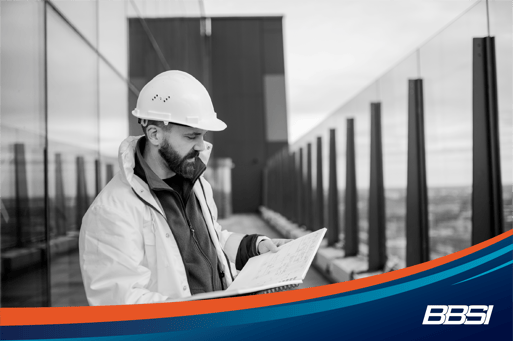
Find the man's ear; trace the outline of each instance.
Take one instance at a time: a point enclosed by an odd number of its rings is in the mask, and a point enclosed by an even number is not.
[[[149,125],[146,129],[147,140],[152,144],[155,146],[159,146],[161,142],[162,136],[162,132],[160,128],[158,126],[154,125]]]

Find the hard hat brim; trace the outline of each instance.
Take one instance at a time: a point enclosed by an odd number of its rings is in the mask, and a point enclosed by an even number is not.
[[[186,125],[196,128],[205,130],[210,131],[221,131],[227,128],[227,124],[217,118],[210,118],[212,119],[201,120],[196,124],[192,124],[186,123]],[[174,122],[169,122],[172,123]]]
[[[192,127],[209,131],[221,131],[226,129],[227,125],[222,121],[216,117],[191,121],[175,120],[169,120],[165,119],[167,114],[163,115],[158,119],[153,116],[142,113],[137,109],[132,110],[132,115],[140,119],[143,119],[160,121],[179,124]],[[155,112],[152,113],[155,115]]]

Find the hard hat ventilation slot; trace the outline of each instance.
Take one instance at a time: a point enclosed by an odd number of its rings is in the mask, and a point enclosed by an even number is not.
[[[170,96],[168,96],[163,99],[162,98],[162,97],[157,94],[153,96],[151,100],[153,101],[157,99],[157,98],[163,102],[165,103],[166,102],[170,99]]]

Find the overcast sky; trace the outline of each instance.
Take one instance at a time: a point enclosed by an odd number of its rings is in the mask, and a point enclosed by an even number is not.
[[[286,82],[289,120],[289,141],[293,142],[328,115],[401,60],[475,3],[475,0],[204,0],[205,16],[236,16],[283,15]],[[200,13],[199,1],[176,0],[164,2],[152,0],[138,2],[141,12],[148,16],[184,15],[196,16]]]

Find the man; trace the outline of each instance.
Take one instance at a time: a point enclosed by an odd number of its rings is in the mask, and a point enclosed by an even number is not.
[[[226,124],[217,118],[208,92],[194,77],[181,71],[167,71],[155,77],[141,91],[133,115],[138,117],[144,132],[144,137],[128,137],[119,148],[119,161],[120,171],[99,194],[83,218],[79,242],[81,271],[88,300],[90,305],[110,305],[161,302],[190,296],[199,293],[226,289],[231,283],[235,274],[232,270],[233,264],[239,271],[251,256],[275,250],[287,240],[273,240],[259,235],[243,235],[221,230],[217,220],[217,211],[210,186],[203,176],[212,146],[203,140],[205,132],[225,130]]]

